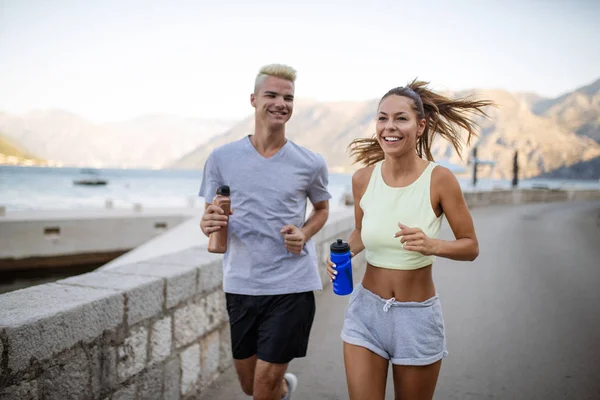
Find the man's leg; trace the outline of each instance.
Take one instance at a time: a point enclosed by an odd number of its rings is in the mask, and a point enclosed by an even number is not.
[[[248,358],[240,360],[234,358],[234,364],[239,380],[241,386],[244,393],[249,396],[253,396],[254,390],[254,386],[255,372],[257,363],[257,359],[256,355],[255,355]]]
[[[258,313],[258,307],[259,305],[257,296],[250,296],[226,293],[226,301],[231,331],[231,338],[232,352],[234,364],[242,390],[247,395],[252,396],[254,388],[254,380],[257,361]]]
[[[256,363],[256,370],[254,378],[254,400],[281,400],[287,393],[287,385],[284,376],[288,366],[288,364],[276,364],[267,362],[259,359]]]
[[[260,323],[258,330],[257,360],[254,383],[254,400],[278,400],[285,397],[287,393],[293,391],[297,383],[295,377],[284,378],[289,363],[292,359],[306,356],[309,337],[315,313],[315,301],[313,292],[305,292],[271,296],[264,296],[260,306],[261,312]],[[285,379],[290,379],[290,386]]]

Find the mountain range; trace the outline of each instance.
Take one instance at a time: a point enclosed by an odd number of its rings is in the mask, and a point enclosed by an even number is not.
[[[159,114],[147,115],[125,121],[101,124],[94,123],[64,110],[31,111],[23,115],[10,115],[6,113],[0,113],[0,131],[21,147],[43,159],[50,160],[54,164],[69,166],[130,168],[162,168],[176,160],[191,148],[195,148],[213,136],[229,128],[236,121],[184,118]]]
[[[478,149],[478,158],[494,160],[497,164],[492,168],[482,169],[482,176],[506,179],[511,179],[514,152],[518,151],[520,177],[525,178],[539,176],[562,168],[564,176],[582,179],[593,179],[598,172],[595,168],[587,169],[580,166],[569,173],[569,166],[584,163],[600,156],[600,80],[554,99],[548,99],[529,93],[513,93],[502,90],[477,90],[450,92],[445,94],[460,97],[468,95],[493,100],[497,106],[485,108],[489,118],[475,118],[480,126],[479,137],[471,142],[471,146],[464,148],[462,160],[449,143],[439,138],[433,142],[432,151],[434,158],[465,166],[475,145]],[[353,164],[347,149],[348,144],[356,137],[371,137],[375,131],[375,116],[378,99],[368,101],[348,102],[300,102],[295,105],[294,113],[286,128],[287,136],[293,141],[325,156],[331,172],[350,172],[359,167]],[[213,148],[253,133],[253,117],[248,117],[227,131],[217,136],[182,157],[170,166],[176,168],[202,168],[207,156]]]
[[[432,152],[436,159],[467,166],[473,146],[478,147],[478,157],[496,161],[495,167],[482,169],[480,176],[510,179],[512,174],[513,153],[518,150],[521,177],[554,176],[563,178],[598,179],[600,150],[600,79],[555,98],[545,98],[533,93],[510,92],[502,90],[477,89],[444,93],[453,96],[472,95],[494,101],[498,106],[485,109],[490,119],[476,118],[480,126],[479,137],[463,150],[463,159],[459,158],[450,144],[438,138],[434,141]],[[0,132],[23,153],[64,165],[75,166],[138,168],[173,168],[202,169],[207,156],[215,147],[253,133],[253,114],[240,121],[181,118],[165,115],[148,115],[124,122],[96,124],[64,110],[32,111],[23,115],[0,114]],[[363,101],[321,102],[297,98],[292,118],[287,126],[287,135],[289,139],[324,156],[331,172],[349,173],[358,168],[349,157],[347,146],[354,138],[373,136],[378,98]]]
[[[32,154],[6,135],[0,132],[0,165],[5,164],[39,165],[47,165],[46,161],[39,158]]]

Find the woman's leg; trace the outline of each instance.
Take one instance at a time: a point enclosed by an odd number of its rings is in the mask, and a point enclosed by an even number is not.
[[[350,400],[384,400],[389,361],[365,348],[344,342],[344,359],[349,396]]]
[[[441,365],[441,360],[426,366],[415,366],[393,365],[393,373],[395,396],[395,400],[431,400],[433,397]]]

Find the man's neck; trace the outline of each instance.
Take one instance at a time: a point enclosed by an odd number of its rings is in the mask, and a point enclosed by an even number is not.
[[[251,143],[255,148],[263,157],[268,158],[275,154],[284,146],[287,141],[285,134],[285,127],[283,126],[279,129],[274,130],[262,127],[258,124],[255,124],[255,132],[250,138]]]

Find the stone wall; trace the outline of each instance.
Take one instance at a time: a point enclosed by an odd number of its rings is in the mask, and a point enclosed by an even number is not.
[[[500,190],[476,192],[468,192],[464,193],[465,198],[469,207],[476,207],[493,205],[512,204],[542,203],[562,201],[581,201],[600,200],[600,189],[596,190],[571,190],[549,189],[521,189],[517,190]]]
[[[0,399],[12,400],[43,399],[91,399],[108,400],[143,399],[192,399],[231,365],[230,340],[222,282],[222,256],[211,254],[203,247],[196,247],[142,262],[94,272],[5,294],[0,296]],[[324,282],[328,282],[325,271],[325,262],[331,242],[338,238],[347,238],[353,226],[353,218],[350,210],[330,215],[328,223],[314,238],[320,262],[320,272]]]

